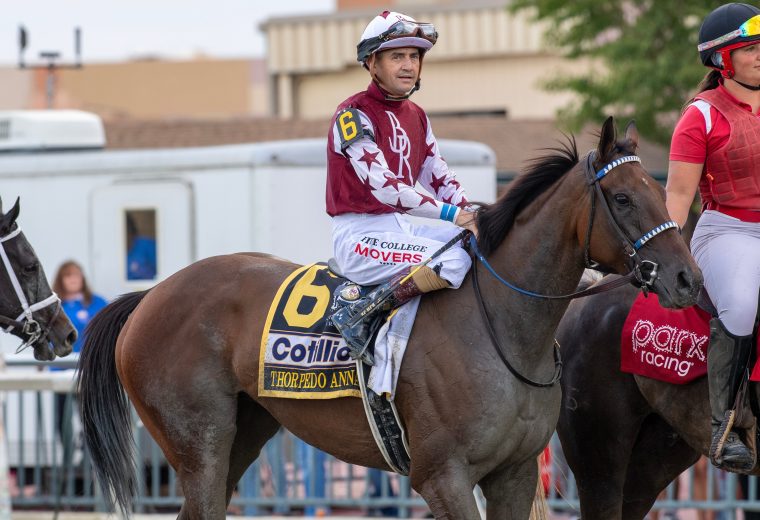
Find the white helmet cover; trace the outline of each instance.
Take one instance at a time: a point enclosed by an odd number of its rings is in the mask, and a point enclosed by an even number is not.
[[[432,25],[419,23],[413,18],[398,12],[384,11],[383,13],[375,17],[366,27],[357,46],[357,60],[364,65],[367,59],[376,52],[383,50],[395,48],[412,47],[418,48],[424,52],[432,48],[437,38],[437,33]],[[391,29],[396,26],[395,30]]]

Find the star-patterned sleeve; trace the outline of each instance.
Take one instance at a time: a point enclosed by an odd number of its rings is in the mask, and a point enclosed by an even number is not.
[[[393,208],[398,212],[422,217],[454,221],[459,210],[453,205],[438,201],[428,193],[417,190],[402,179],[397,178],[395,174],[389,168],[386,160],[381,150],[370,136],[366,136],[350,144],[346,149],[341,151],[341,145],[337,122],[333,128],[333,148],[336,152],[341,153],[349,159],[354,171],[363,184],[369,188],[371,193],[379,202]],[[374,128],[366,115],[360,112],[361,125],[368,131],[370,135],[374,135]]]
[[[426,139],[427,149],[427,154],[419,180],[420,184],[434,194],[435,198],[440,201],[452,204],[461,208],[467,208],[469,204],[464,190],[457,180],[455,175],[441,155],[428,118]]]

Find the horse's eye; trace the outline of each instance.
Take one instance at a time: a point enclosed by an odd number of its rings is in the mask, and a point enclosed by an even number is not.
[[[622,206],[626,206],[630,205],[630,200],[628,196],[624,194],[620,193],[619,193],[614,196],[614,198],[616,203]]]
[[[24,266],[23,271],[27,274],[33,274],[38,270],[39,266],[38,262],[34,262],[34,263]]]

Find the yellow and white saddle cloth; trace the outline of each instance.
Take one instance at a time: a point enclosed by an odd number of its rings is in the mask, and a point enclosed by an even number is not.
[[[348,281],[331,272],[323,262],[300,267],[286,278],[278,290],[270,308],[262,337],[259,368],[259,395],[303,399],[327,399],[350,396],[361,397],[360,387],[354,362],[340,334],[328,319],[339,307],[336,290]],[[415,298],[398,310],[393,317],[380,328],[375,344],[375,362],[366,385],[380,396],[384,394],[392,399],[400,367],[419,303],[419,298]]]

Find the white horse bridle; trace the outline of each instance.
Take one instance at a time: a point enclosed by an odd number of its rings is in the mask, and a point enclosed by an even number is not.
[[[7,319],[6,321],[11,324],[3,330],[10,332],[17,328],[21,328],[21,332],[29,337],[18,347],[17,352],[38,341],[42,335],[47,333],[47,328],[43,329],[38,322],[34,318],[34,313],[51,305],[60,305],[60,298],[53,292],[50,296],[39,302],[29,304],[15,272],[6,252],[3,244],[8,241],[16,237],[22,232],[18,225],[15,230],[0,238],[0,257],[22,307],[23,311],[15,320]]]

